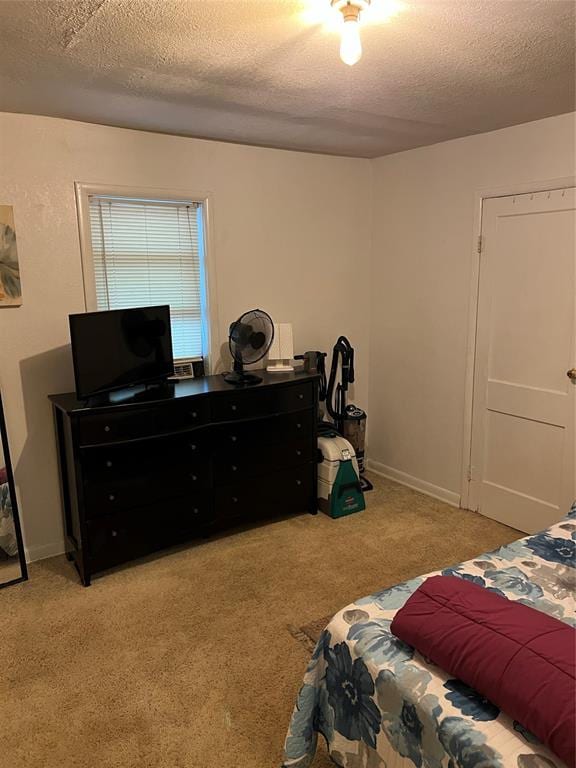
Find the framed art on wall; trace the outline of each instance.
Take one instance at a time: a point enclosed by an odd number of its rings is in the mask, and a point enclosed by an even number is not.
[[[14,221],[13,207],[9,205],[0,205],[0,306],[19,306],[22,302],[22,295],[15,226]]]

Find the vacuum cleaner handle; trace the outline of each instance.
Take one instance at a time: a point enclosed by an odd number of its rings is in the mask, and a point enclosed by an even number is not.
[[[348,339],[341,335],[334,346],[329,381],[328,379],[326,402],[328,412],[340,431],[342,428],[342,422],[345,414],[346,400],[346,392],[348,388],[348,384],[354,382],[354,350]],[[340,355],[342,368],[341,381],[336,388],[336,403],[333,402],[336,379]]]
[[[334,353],[336,354],[337,347],[342,355],[342,375],[343,387],[346,392],[348,383],[353,383],[355,378],[354,363],[354,349],[348,339],[340,335],[334,348]]]

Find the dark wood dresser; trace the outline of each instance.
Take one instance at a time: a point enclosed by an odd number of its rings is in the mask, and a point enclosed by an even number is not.
[[[240,389],[233,388],[219,376],[177,382],[164,389],[150,389],[127,399],[115,395],[115,401],[93,408],[78,400],[73,393],[50,396],[54,412],[65,529],[69,559],[74,561],[84,585],[89,586],[92,574],[149,553],[227,527],[289,513],[316,512],[317,376],[305,374],[270,374],[260,372],[264,380],[258,385]]]

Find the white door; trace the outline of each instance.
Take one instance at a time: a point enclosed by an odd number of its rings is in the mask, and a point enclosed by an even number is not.
[[[483,206],[472,429],[469,506],[487,516],[528,533],[537,532],[564,517],[576,494],[575,440],[576,358],[576,190],[572,188],[484,200]]]

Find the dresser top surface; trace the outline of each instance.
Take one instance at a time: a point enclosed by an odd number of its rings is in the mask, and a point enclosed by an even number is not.
[[[273,386],[316,380],[318,375],[297,370],[289,373],[269,373],[264,370],[253,371],[263,378],[261,382],[252,386],[237,387],[226,382],[222,374],[171,382],[163,387],[135,387],[110,393],[109,400],[105,399],[96,405],[85,400],[79,400],[74,392],[49,395],[49,399],[57,408],[68,413],[94,412],[100,410],[119,409],[179,401],[184,398],[215,393],[238,393],[258,391]]]

